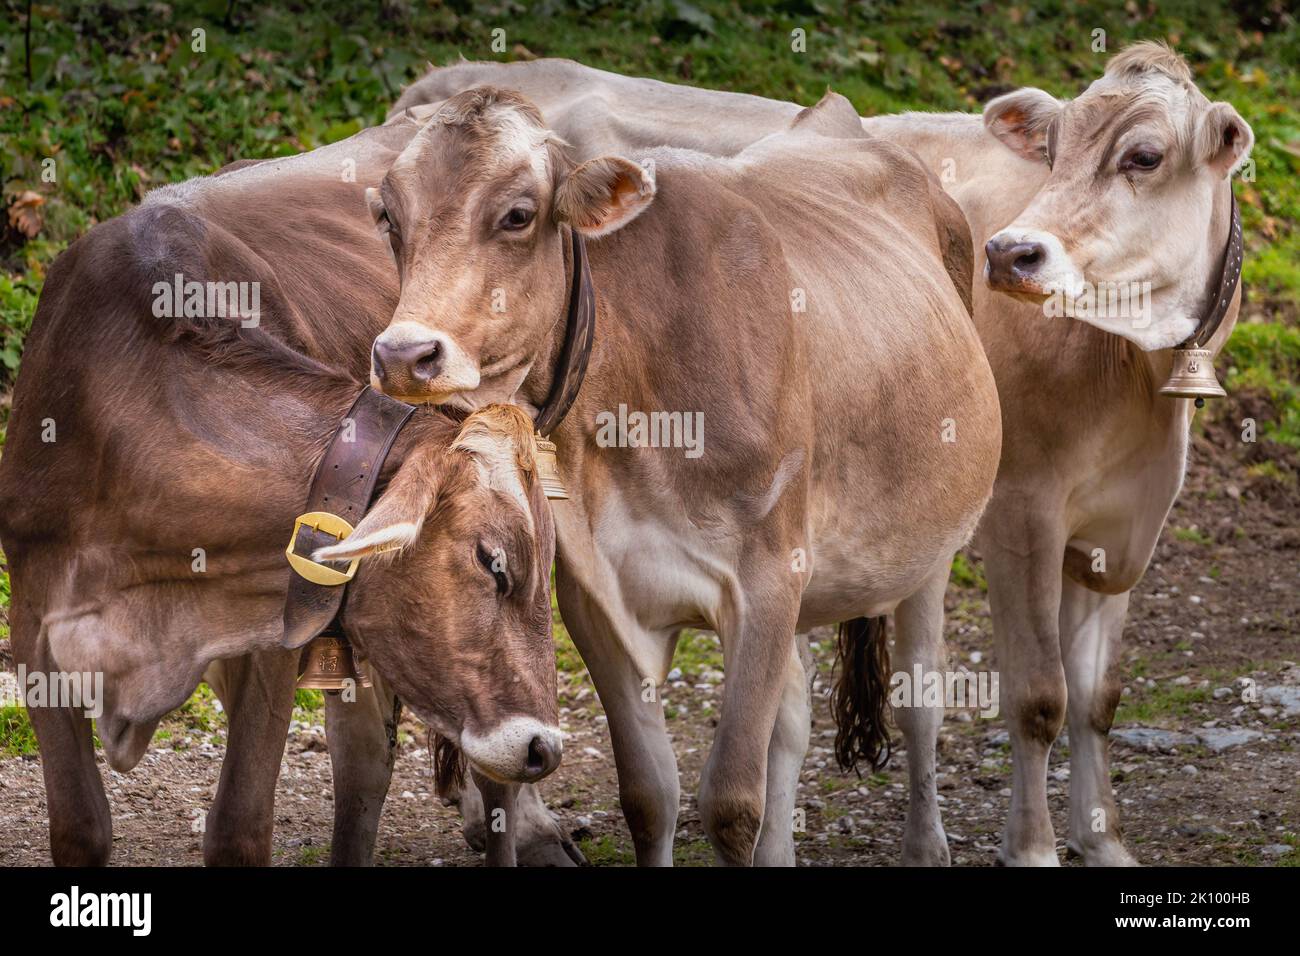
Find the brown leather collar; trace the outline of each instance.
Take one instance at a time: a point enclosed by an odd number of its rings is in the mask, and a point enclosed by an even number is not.
[[[573,263],[568,300],[565,335],[549,395],[535,417],[536,431],[544,438],[550,435],[563,419],[575,401],[585,377],[594,340],[596,313],[595,293],[584,239],[575,229],[569,227]]]
[[[415,410],[413,406],[392,399],[367,386],[363,389],[339,425],[316,470],[306,502],[305,512],[327,512],[339,516],[354,528],[368,508],[385,461],[396,438]],[[285,603],[282,646],[297,649],[332,626],[342,606],[347,584],[325,585],[312,582],[292,570]],[[304,523],[298,528],[292,544],[296,555],[309,556],[314,550],[337,542],[338,537]],[[342,571],[350,562],[323,562],[324,567]]]
[[[1240,279],[1244,254],[1240,212],[1235,196],[1229,184],[1231,199],[1231,219],[1229,240],[1225,251],[1219,280],[1214,294],[1195,331],[1178,348],[1206,348],[1221,324],[1231,304]]]

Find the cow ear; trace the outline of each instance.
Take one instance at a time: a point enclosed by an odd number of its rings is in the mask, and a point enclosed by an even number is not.
[[[417,540],[425,518],[432,509],[439,491],[438,466],[442,452],[435,447],[414,448],[399,467],[384,493],[358,524],[351,534],[337,544],[318,549],[310,555],[313,561],[344,561],[386,552],[395,552],[412,544]]]
[[[557,220],[568,223],[585,236],[597,237],[611,233],[627,224],[648,207],[655,195],[655,183],[648,171],[641,166],[621,157],[603,157],[584,162],[572,171],[558,187],[555,200],[555,213]]]
[[[1253,130],[1229,103],[1217,102],[1211,104],[1200,122],[1197,135],[1199,155],[1219,178],[1226,177],[1246,162],[1254,144]]]
[[[493,404],[477,411],[466,418],[451,448],[469,453],[476,467],[481,485],[505,494],[514,500],[526,514],[530,513],[528,484],[536,474],[536,448],[533,421],[515,405]]]
[[[1046,138],[1048,129],[1058,117],[1062,108],[1062,103],[1041,89],[1025,88],[999,97],[986,104],[983,114],[985,128],[1015,153],[1032,162],[1046,162]]]

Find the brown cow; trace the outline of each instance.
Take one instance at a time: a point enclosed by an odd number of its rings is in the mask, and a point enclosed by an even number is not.
[[[292,707],[298,653],[280,649],[289,568],[283,552],[317,462],[361,387],[369,342],[391,309],[397,286],[364,207],[362,191],[393,156],[391,129],[316,154],[252,167],[156,191],[138,208],[90,231],[55,262],[45,286],[18,379],[0,475],[0,535],[12,575],[11,625],[15,660],[31,673],[102,673],[104,690],[97,728],[110,767],[124,772],[140,761],[160,718],[184,702],[209,668],[229,713],[229,744],[217,798],[207,820],[204,847],[208,863],[268,863],[274,790]],[[457,742],[489,793],[502,782],[536,779],[555,769],[560,754],[549,584],[555,534],[534,465],[531,421],[516,408],[494,405],[457,423],[431,409],[419,409],[399,434],[380,477],[384,490],[351,536],[316,557],[337,560],[400,547],[402,553],[364,559],[347,595],[340,625],[378,673],[356,703],[328,694],[327,715],[336,787],[335,863],[368,862],[391,769],[399,698],[440,735]],[[103,864],[110,857],[111,823],[83,709],[36,705],[29,711],[40,743],[55,864]],[[179,274],[182,288],[256,290],[214,315],[202,296],[172,307]],[[489,846],[489,862],[511,862],[510,832]],[[358,176],[338,175],[345,159]]]
[[[898,609],[900,666],[931,663],[941,645],[942,598],[953,553],[973,531],[989,491],[999,451],[1000,423],[992,379],[962,298],[971,278],[969,232],[956,206],[908,152],[863,135],[851,105],[834,94],[731,162],[670,148],[650,152],[645,167],[613,155],[572,164],[533,106],[519,95],[480,87],[455,96],[434,111],[370,199],[377,221],[389,236],[403,285],[390,327],[374,343],[374,380],[396,396],[465,404],[510,398],[536,408],[546,397],[564,332],[570,225],[588,238],[599,313],[590,369],[576,405],[554,436],[572,500],[556,503],[559,605],[608,713],[624,811],[642,864],[669,864],[678,805],[678,775],[655,686],[665,681],[680,629],[700,625],[721,634],[727,673],[721,717],[698,795],[701,816],[720,863],[792,863],[794,794],[809,734],[808,685],[794,630],[843,620],[839,752],[844,759],[880,757],[884,634],[878,616]],[[918,708],[902,719],[929,725],[937,716]]]

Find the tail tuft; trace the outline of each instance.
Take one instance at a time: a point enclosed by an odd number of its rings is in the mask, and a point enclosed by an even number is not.
[[[459,792],[463,784],[465,768],[465,763],[462,753],[454,743],[430,731],[431,743],[431,750],[433,754],[435,790],[438,795],[445,800],[455,800],[459,798]]]
[[[831,706],[837,725],[835,754],[841,769],[857,771],[859,760],[867,759],[872,769],[880,769],[887,763],[892,752],[892,744],[888,730],[888,676],[890,664],[886,635],[886,617],[856,618],[840,624],[837,637],[837,679],[832,693]]]

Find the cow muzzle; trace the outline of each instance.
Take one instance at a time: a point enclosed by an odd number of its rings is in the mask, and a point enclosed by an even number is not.
[[[372,386],[391,397],[412,403],[441,403],[457,393],[474,391],[480,385],[480,375],[477,365],[459,348],[451,337],[413,322],[400,322],[391,326],[375,340],[372,350]]]
[[[1047,232],[1008,227],[990,238],[985,247],[986,258],[985,279],[991,290],[1037,300],[1058,293],[1073,297],[1083,284],[1083,276],[1075,266],[1059,239]]]
[[[481,736],[466,730],[461,736],[461,749],[468,760],[479,770],[491,778],[503,783],[536,782],[553,772],[560,764],[562,753],[562,733],[557,727],[546,725],[532,718],[512,717],[503,721]]]

